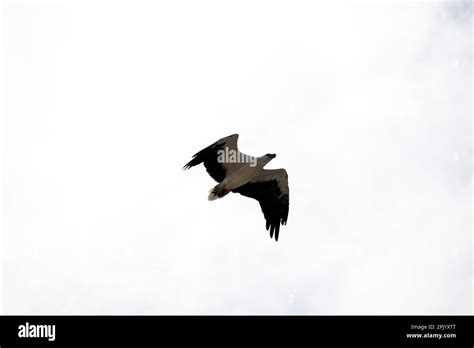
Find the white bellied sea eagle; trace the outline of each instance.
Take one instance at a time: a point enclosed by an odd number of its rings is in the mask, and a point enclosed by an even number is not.
[[[208,198],[211,201],[225,196],[231,191],[259,201],[266,223],[266,228],[270,233],[271,239],[275,234],[275,240],[278,241],[280,225],[286,225],[289,209],[289,196],[288,177],[285,169],[276,169],[268,170],[263,167],[274,158],[276,154],[269,154],[259,157],[255,157],[243,154],[238,150],[237,143],[239,135],[234,134],[221,139],[195,154],[190,162],[183,167],[184,170],[203,163],[208,173],[218,184],[210,190]]]

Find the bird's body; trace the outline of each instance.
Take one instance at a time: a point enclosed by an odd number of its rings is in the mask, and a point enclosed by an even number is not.
[[[244,163],[239,166],[235,166],[232,171],[228,170],[228,176],[220,183],[221,187],[227,191],[231,191],[237,188],[250,181],[255,175],[255,169]],[[212,195],[212,189],[209,196],[209,200],[213,200],[222,197],[217,197]]]
[[[208,199],[212,201],[225,196],[231,191],[258,200],[266,221],[266,227],[272,238],[275,233],[275,239],[278,240],[280,224],[285,225],[287,221],[289,206],[289,198],[288,177],[285,169],[267,170],[263,167],[277,155],[269,154],[259,157],[255,157],[243,154],[237,148],[238,133],[221,139],[194,155],[192,160],[183,167],[188,169],[199,164],[203,163],[210,176],[220,184],[210,190]]]

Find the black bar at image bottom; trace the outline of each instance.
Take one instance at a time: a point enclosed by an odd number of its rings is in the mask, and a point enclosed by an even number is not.
[[[432,346],[436,345],[472,347],[474,342],[474,321],[472,316],[0,316],[0,346],[4,348],[29,345],[33,346],[84,345],[136,345],[159,344],[216,344],[220,345],[233,344],[253,344],[266,345],[284,344],[290,346],[307,344],[350,345],[380,344],[397,345],[415,345]]]

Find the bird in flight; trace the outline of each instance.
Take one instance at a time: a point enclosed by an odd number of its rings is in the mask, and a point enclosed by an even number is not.
[[[208,199],[212,201],[223,197],[230,192],[238,193],[244,196],[256,199],[260,204],[266,223],[266,228],[270,233],[271,239],[275,234],[275,240],[278,241],[280,225],[286,225],[289,209],[289,197],[288,176],[285,169],[274,169],[270,170],[264,169],[265,165],[277,156],[271,153],[260,157],[255,157],[244,154],[239,151],[237,145],[239,134],[233,134],[219,140],[195,154],[191,160],[182,168],[185,170],[203,163],[208,173],[218,184],[209,191]]]

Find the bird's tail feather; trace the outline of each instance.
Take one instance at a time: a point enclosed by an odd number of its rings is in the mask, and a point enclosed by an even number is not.
[[[211,201],[221,198],[228,194],[230,191],[225,189],[221,184],[219,184],[212,188],[209,192],[208,200]]]

